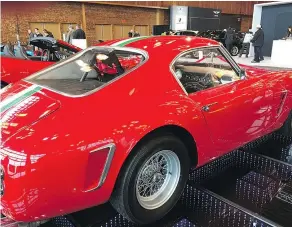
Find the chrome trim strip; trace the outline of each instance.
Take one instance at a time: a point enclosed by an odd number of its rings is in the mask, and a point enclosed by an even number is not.
[[[122,50],[132,52],[143,55],[145,59],[145,60],[131,69],[127,72],[122,75],[99,87],[95,89],[80,95],[72,95],[59,91],[53,89],[49,87],[28,81],[30,79],[32,79],[42,73],[45,73],[51,70],[61,66],[69,62],[66,59],[65,61],[55,65],[51,66],[50,67],[38,72],[33,74],[27,78],[23,79],[24,81],[33,85],[37,85],[48,90],[61,95],[72,98],[77,98],[84,97],[90,95],[122,78],[128,74],[134,71],[138,68],[145,64],[148,61],[149,57],[148,52],[145,51],[140,49],[129,47],[125,47],[105,46],[96,46],[94,47],[90,47],[80,52],[79,52],[71,58],[70,57],[70,61],[72,61],[79,57],[86,51],[94,49],[105,48],[117,50]]]
[[[221,43],[219,49],[224,57],[228,60],[229,60],[229,63],[234,67],[235,71],[237,71],[239,77],[240,75],[241,69],[239,65],[236,63],[234,59],[224,46]]]
[[[100,188],[104,183],[108,174],[112,161],[116,148],[115,144],[113,143],[111,143],[104,146],[100,147],[97,149],[93,150],[88,153],[91,153],[98,152],[98,151],[106,148],[110,148],[107,156],[106,161],[104,165],[102,173],[100,177],[99,182],[97,186],[91,189],[84,191],[85,192],[89,192],[94,191]]]

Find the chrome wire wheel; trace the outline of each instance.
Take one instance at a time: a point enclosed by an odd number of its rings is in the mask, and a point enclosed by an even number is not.
[[[181,168],[180,161],[177,155],[173,151],[169,150],[162,150],[150,157],[140,169],[136,183],[136,193],[137,199],[140,205],[144,208],[150,210],[156,209],[160,207],[167,202],[174,192],[177,187],[180,178]]]

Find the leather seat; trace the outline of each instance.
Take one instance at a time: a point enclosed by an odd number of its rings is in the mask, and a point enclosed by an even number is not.
[[[29,59],[24,48],[25,47],[19,46],[21,47],[17,46],[15,49],[15,55],[16,57],[28,60]]]
[[[15,57],[15,56],[12,50],[11,45],[8,44],[4,46],[3,52],[5,56],[14,57]]]

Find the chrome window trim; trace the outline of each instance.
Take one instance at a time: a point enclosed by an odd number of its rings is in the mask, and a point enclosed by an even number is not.
[[[95,49],[99,49],[100,47],[105,48],[117,50],[122,50],[131,52],[143,55],[145,59],[145,60],[137,65],[133,68],[129,70],[129,71],[105,84],[90,91],[80,95],[72,95],[59,91],[58,91],[47,86],[37,84],[32,82],[28,80],[38,76],[43,73],[49,72],[49,71],[68,63],[66,60],[64,62],[35,73],[28,77],[24,79],[23,80],[28,83],[33,84],[46,89],[55,93],[68,97],[73,98],[77,98],[84,97],[90,95],[122,78],[128,74],[134,71],[138,68],[145,64],[148,61],[149,57],[148,53],[146,51],[139,49],[130,47],[126,47],[106,46],[93,46],[95,47],[90,47],[84,50],[79,52],[70,59],[72,61],[79,57],[85,52],[89,50]]]
[[[222,54],[234,68],[235,70],[236,72],[237,70],[238,76],[240,76],[241,70],[240,66],[237,64],[231,55],[223,45],[224,44],[220,44],[219,48]]]
[[[97,186],[91,189],[84,191],[85,192],[89,192],[94,191],[100,188],[104,183],[108,174],[112,161],[116,148],[115,144],[113,143],[109,143],[111,144],[108,144],[93,150],[88,153],[92,153],[97,152],[99,151],[106,148],[109,148],[108,154],[104,165],[103,170],[101,175]]]
[[[199,47],[191,48],[185,51],[180,53],[174,58],[170,64],[169,68],[171,73],[182,89],[187,96],[191,95],[186,91],[184,87],[178,78],[176,77],[175,72],[172,68],[177,59],[181,57],[181,56],[196,50],[207,49],[215,48],[219,50],[223,56],[227,61],[233,68],[233,69],[240,77],[240,68],[231,56],[232,55],[227,55],[226,57],[226,51],[227,51],[223,46],[222,44],[218,45],[214,45]],[[232,59],[230,62],[230,58]]]

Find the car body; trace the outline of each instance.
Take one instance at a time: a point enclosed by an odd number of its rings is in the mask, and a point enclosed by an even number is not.
[[[198,167],[253,140],[279,129],[288,118],[292,107],[292,71],[272,72],[250,68],[243,72],[221,44],[215,41],[203,38],[176,36],[152,37],[137,37],[124,40],[103,42],[101,46],[89,48],[64,61],[43,70],[2,90],[1,115],[2,122],[1,167],[2,198],[1,205],[6,216],[21,222],[35,222],[80,210],[107,202],[110,198],[116,209],[132,221],[139,223],[152,222],[160,218],[172,208],[179,197],[188,177],[189,166]],[[140,191],[132,193],[137,183],[146,159],[141,158],[164,151],[172,152],[163,148],[174,149],[178,146],[178,158],[185,161],[178,167],[184,179],[181,183],[176,182],[179,189],[173,201],[168,200],[153,210],[140,200]],[[129,209],[137,209],[141,213],[133,216],[124,210],[121,204]],[[129,202],[128,195],[133,195],[139,202]],[[161,175],[155,173],[152,180],[160,179]],[[121,61],[125,61],[129,68],[121,67]],[[168,157],[177,164],[173,155]],[[178,172],[174,169],[170,177]],[[97,64],[101,62],[109,68]]]
[[[210,30],[206,31],[200,32],[196,36],[203,37],[215,40],[221,43],[225,46],[225,38],[224,40],[225,34],[225,30]],[[235,34],[235,36],[232,49],[231,50],[231,55],[234,56],[238,55],[239,52],[242,47],[243,40],[244,36],[244,33],[234,30]]]
[[[34,46],[39,48],[38,55],[30,56],[28,55],[23,47],[14,51],[20,55],[18,57],[12,56],[16,54],[11,52],[11,56],[1,55],[1,88],[11,83],[17,82],[19,80],[26,77],[31,74],[51,65],[60,60],[66,58],[71,55],[80,51],[81,49],[68,43],[61,40],[57,40],[53,38],[47,37],[35,37],[30,40],[30,45]],[[50,58],[46,57],[50,54]]]

